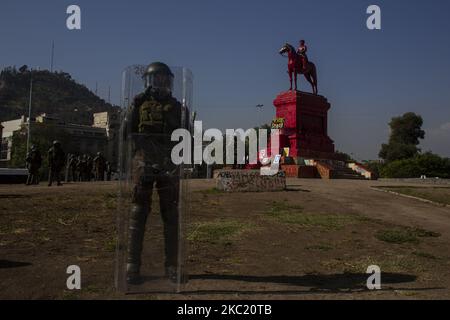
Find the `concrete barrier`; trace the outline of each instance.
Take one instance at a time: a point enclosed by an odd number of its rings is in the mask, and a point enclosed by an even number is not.
[[[17,168],[0,168],[0,184],[16,184],[25,183],[27,179],[28,171],[27,169]]]
[[[217,170],[216,187],[219,190],[229,192],[268,192],[281,191],[286,189],[286,177],[284,172],[282,170],[273,176],[261,176],[259,170]]]

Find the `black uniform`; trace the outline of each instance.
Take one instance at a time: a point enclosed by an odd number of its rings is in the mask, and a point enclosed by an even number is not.
[[[151,87],[152,83],[147,82],[148,86],[145,92],[135,98],[127,113],[127,128],[126,133],[132,144],[131,176],[133,185],[132,198],[132,207],[130,215],[127,266],[127,279],[129,283],[138,282],[141,262],[141,255],[143,247],[143,242],[147,217],[151,210],[151,199],[153,187],[156,187],[160,199],[159,203],[164,227],[165,251],[165,259],[166,274],[174,280],[173,277],[176,271],[178,250],[178,224],[179,214],[178,210],[179,184],[180,178],[178,168],[171,162],[171,151],[176,142],[171,142],[171,135],[173,131],[181,127],[181,105],[171,94],[170,90]],[[174,77],[168,67],[154,64],[149,66],[148,72],[155,72],[157,76],[161,75],[160,81],[164,84],[168,79],[163,76]]]
[[[26,160],[28,171],[29,172],[26,184],[29,185],[34,184],[38,184],[39,182],[39,170],[41,166],[42,162],[42,158],[40,153],[39,150],[32,146],[30,151],[27,156]]]
[[[68,164],[69,168],[69,172],[71,176],[73,182],[78,181],[77,169],[78,159],[75,155],[72,155],[69,159]]]
[[[104,175],[106,168],[106,161],[102,154],[99,152],[93,161],[95,170],[95,180],[98,181],[104,181]]]
[[[55,178],[58,186],[61,186],[61,171],[64,167],[65,161],[65,154],[61,147],[61,144],[55,140],[52,147],[51,147],[48,152],[49,174],[49,178],[48,185],[51,186]]]
[[[108,161],[106,161],[106,171],[107,181],[111,181],[112,169],[111,163]]]

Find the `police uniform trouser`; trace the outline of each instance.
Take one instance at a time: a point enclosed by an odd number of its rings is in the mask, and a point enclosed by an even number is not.
[[[165,258],[165,268],[177,266],[178,243],[179,229],[178,223],[179,219],[178,204],[178,199],[179,177],[164,175],[151,175],[149,176],[141,175],[134,184],[132,202],[131,214],[129,227],[128,250],[127,268],[129,272],[139,272],[141,260],[146,221],[151,209],[152,202],[151,198],[154,184],[157,189],[159,197],[160,207],[164,228]]]
[[[59,185],[61,182],[61,168],[54,167],[50,167],[49,174],[49,180],[48,182],[50,186],[53,182],[55,179]]]
[[[30,168],[26,184],[29,185],[33,184],[37,184],[38,182],[38,173],[39,175],[38,169],[33,169],[35,168],[31,169]]]

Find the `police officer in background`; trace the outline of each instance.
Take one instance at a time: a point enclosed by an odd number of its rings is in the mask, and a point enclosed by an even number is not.
[[[147,218],[151,210],[151,199],[154,186],[159,194],[159,202],[164,228],[165,260],[166,277],[175,282],[177,274],[178,237],[179,231],[178,226],[179,214],[178,210],[179,182],[180,178],[178,168],[171,162],[171,151],[176,142],[171,142],[171,135],[174,130],[181,127],[182,106],[172,95],[173,80],[174,76],[169,67],[163,63],[157,62],[149,65],[143,75],[145,82],[145,91],[135,97],[126,114],[124,136],[132,143],[131,164],[131,177],[133,186],[129,227],[127,262],[127,282],[131,284],[141,283],[140,270],[144,236]]]
[[[74,182],[78,181],[77,169],[78,157],[74,154],[72,154],[69,159],[68,162],[69,172],[72,180],[70,180]]]
[[[97,152],[97,154],[96,156],[93,160],[95,171],[95,180],[98,181],[104,181],[104,175],[106,168],[106,161],[101,152]]]
[[[28,171],[29,172],[27,180],[26,185],[37,184],[39,183],[39,170],[41,166],[42,162],[42,158],[40,153],[38,149],[37,149],[35,145],[31,145],[30,151],[27,155],[26,160]]]
[[[89,155],[87,155],[86,162],[86,181],[90,182],[91,181],[94,174],[94,163],[93,158]]]
[[[106,176],[107,181],[111,181],[112,170],[112,166],[110,162],[108,161],[106,161]]]
[[[49,173],[49,177],[48,186],[51,186],[55,178],[58,186],[61,186],[61,171],[64,167],[65,163],[65,154],[63,150],[59,141],[53,141],[53,146],[49,149],[48,154]]]

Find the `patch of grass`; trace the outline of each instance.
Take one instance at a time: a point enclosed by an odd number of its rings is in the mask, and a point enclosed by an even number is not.
[[[308,227],[321,227],[327,229],[341,229],[344,225],[359,221],[359,216],[349,215],[325,214],[309,214],[303,213],[303,209],[301,206],[291,205],[283,201],[273,201],[270,205],[268,210],[264,213],[269,217],[281,223],[297,225]]]
[[[381,186],[377,187],[384,190],[396,192],[402,194],[419,198],[435,202],[444,205],[450,205],[450,187],[429,187],[407,186]]]
[[[105,248],[106,251],[110,252],[114,252],[116,249],[117,240],[114,236],[114,238],[107,240],[104,242]]]
[[[0,224],[0,235],[5,234],[11,234],[14,228],[13,229],[13,225],[10,221],[6,221],[5,223]]]
[[[425,189],[423,188],[430,189],[449,189],[450,191],[450,187],[440,186],[432,186],[428,187],[418,186],[376,186],[376,188],[391,189],[400,189],[404,188],[415,189]]]
[[[118,194],[116,193],[107,193],[104,195],[104,199],[103,204],[107,209],[113,209],[117,208]]]
[[[240,235],[251,228],[250,224],[234,220],[225,220],[221,219],[216,221],[200,223],[196,224],[192,230],[188,235],[187,240],[195,242],[202,242],[226,244],[231,244],[232,241],[237,239]]]
[[[428,259],[434,260],[438,259],[437,257],[431,254],[424,252],[419,251],[415,251],[414,250],[413,255],[417,255],[416,256]]]
[[[420,242],[419,238],[430,237],[438,237],[441,235],[438,233],[417,228],[406,228],[396,227],[396,228],[381,230],[376,233],[375,236],[378,240],[383,241],[389,243],[396,244],[411,243],[416,244]]]
[[[105,291],[105,290],[94,285],[89,285],[86,287],[81,289],[85,292],[92,293],[101,293]]]
[[[411,297],[417,296],[419,293],[415,291],[398,290],[395,290],[394,292],[402,296]]]
[[[411,230],[419,237],[440,237],[441,235],[440,233],[427,230],[426,230],[419,228],[415,228]]]
[[[277,215],[281,213],[295,211],[301,211],[304,209],[300,206],[294,205],[289,204],[286,199],[283,201],[272,201],[269,208],[267,212],[267,214],[272,215]]]
[[[18,228],[13,230],[13,234],[19,235],[22,234],[26,233],[30,230],[28,230],[24,228]]]
[[[333,246],[326,244],[319,244],[317,245],[308,246],[304,249],[309,250],[327,251],[329,251],[333,249]]]
[[[227,193],[223,191],[216,188],[211,188],[209,189],[199,190],[195,192],[200,193],[204,195],[213,195]]]
[[[333,272],[341,271],[345,273],[365,273],[369,265],[376,265],[380,267],[382,272],[393,273],[417,273],[425,271],[424,261],[413,255],[407,255],[399,254],[391,255],[379,254],[375,256],[369,256],[349,258],[344,259],[338,258],[322,261],[320,264],[329,270],[333,270]]]
[[[78,290],[64,290],[62,295],[61,299],[66,300],[79,300],[80,298],[80,291]]]

